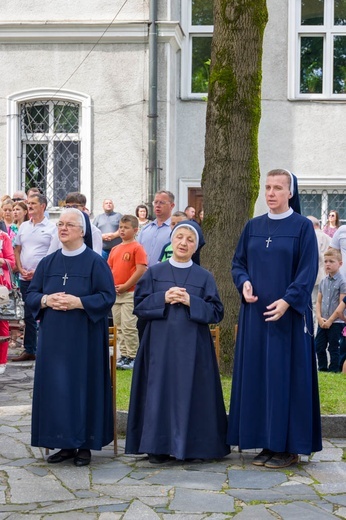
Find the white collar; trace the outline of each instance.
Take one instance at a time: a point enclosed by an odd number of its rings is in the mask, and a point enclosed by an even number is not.
[[[289,208],[286,212],[278,214],[276,214],[268,212],[268,217],[273,220],[278,220],[283,219],[288,217],[293,213],[293,209],[291,208]]]
[[[66,250],[62,248],[61,251],[64,256],[68,256],[71,257],[76,256],[82,253],[86,248],[87,247],[85,243],[77,249],[72,251]]]
[[[191,259],[187,262],[179,262],[175,261],[172,257],[167,261],[173,266],[179,268],[187,268],[192,266],[193,262]]]

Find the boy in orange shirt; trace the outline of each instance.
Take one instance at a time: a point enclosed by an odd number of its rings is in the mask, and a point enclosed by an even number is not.
[[[108,260],[113,276],[116,292],[116,301],[113,306],[112,311],[114,324],[117,328],[117,339],[121,355],[117,363],[117,368],[128,369],[133,369],[135,359],[138,348],[137,316],[133,315],[134,301],[134,293],[135,285],[147,269],[147,256],[143,247],[135,240],[135,236],[138,230],[138,220],[135,216],[129,215],[125,215],[120,219],[119,232],[122,243],[112,248]]]

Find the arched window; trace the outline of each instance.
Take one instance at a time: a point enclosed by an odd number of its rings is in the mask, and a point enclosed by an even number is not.
[[[46,196],[48,200],[48,207],[52,209],[61,206],[68,192],[73,191],[82,191],[90,199],[90,97],[78,93],[65,91],[36,91],[18,93],[9,97],[9,156],[8,181],[11,192],[20,189],[27,191],[32,186],[38,187]]]

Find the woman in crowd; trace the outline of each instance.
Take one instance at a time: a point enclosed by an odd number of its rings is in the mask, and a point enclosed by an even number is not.
[[[279,169],[268,172],[264,191],[269,212],[250,220],[242,232],[232,263],[233,280],[241,296],[241,304],[236,345],[227,442],[242,449],[262,449],[253,460],[254,465],[275,469],[287,467],[298,462],[298,454],[309,454],[322,449],[320,412],[311,303],[311,296],[318,270],[318,250],[314,228],[308,219],[300,215],[300,209],[296,177],[286,170]]]
[[[0,285],[3,285],[10,289],[11,285],[10,275],[7,262],[9,263],[12,269],[15,267],[15,259],[12,244],[8,234],[1,230],[0,231]],[[9,326],[9,321],[0,321],[0,375],[4,373],[6,369],[8,350]]]
[[[12,243],[14,247],[14,244],[15,238],[18,232],[20,225],[25,221],[29,220],[27,204],[26,206],[25,202],[19,201],[21,202],[16,202],[13,206],[13,222],[10,227],[10,229],[13,235],[12,238]]]
[[[10,198],[6,198],[8,199],[3,200],[1,205],[3,213],[3,219],[5,223],[7,231],[12,241],[13,236],[13,233],[11,229],[11,226],[13,222],[13,202]]]
[[[197,220],[200,225],[202,225],[204,217],[204,212],[203,208],[198,211]]]
[[[230,451],[225,441],[227,422],[214,346],[209,329],[209,323],[218,323],[223,317],[223,309],[213,277],[208,271],[192,262],[191,258],[198,246],[198,231],[187,221],[182,221],[175,226],[171,235],[173,255],[168,261],[154,265],[145,273],[136,286],[134,314],[147,322],[134,367],[126,440],[126,453],[148,453],[150,463],[163,463],[173,457],[180,460],[199,458],[204,459],[222,458]]]
[[[28,209],[26,203],[22,201],[20,201],[13,204],[13,222],[10,227],[10,231],[9,235],[12,240],[13,249],[15,246],[15,241],[20,225],[25,221],[29,220]],[[19,286],[19,274],[17,271],[14,275],[17,286]]]
[[[115,291],[111,271],[103,258],[85,245],[83,238],[86,232],[85,217],[78,209],[70,208],[63,211],[57,224],[59,236],[62,248],[42,259],[37,268],[27,294],[27,304],[31,307],[34,317],[40,321],[38,345],[34,384],[31,445],[61,449],[47,458],[48,463],[58,463],[73,458],[76,466],[89,465],[91,458],[91,449],[99,450],[113,440],[113,425],[112,402],[109,367],[108,314],[115,300]]]
[[[150,222],[149,217],[148,208],[143,204],[136,206],[135,215],[137,216],[139,224],[139,233],[142,228],[143,227]]]
[[[323,229],[323,230],[326,234],[332,238],[337,230],[340,226],[340,224],[339,215],[337,211],[333,210],[332,209],[329,213],[327,222]]]

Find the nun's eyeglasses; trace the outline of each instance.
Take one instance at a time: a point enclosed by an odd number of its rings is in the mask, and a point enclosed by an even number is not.
[[[66,227],[68,229],[72,229],[76,227],[82,227],[82,226],[77,224],[68,222],[66,223],[60,221],[56,223],[56,225],[58,229],[63,229],[61,228]]]

